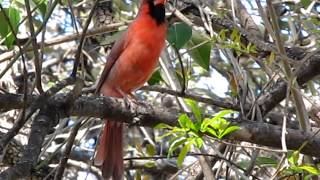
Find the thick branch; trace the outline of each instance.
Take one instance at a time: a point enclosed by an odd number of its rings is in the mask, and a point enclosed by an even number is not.
[[[259,102],[261,106],[261,111],[262,109],[263,114],[267,114],[269,112],[278,104],[284,99],[286,95],[287,83],[282,80],[281,80],[276,83],[276,84],[272,90],[265,95],[264,96]],[[307,82],[316,76],[320,74],[320,54],[318,53],[308,59],[310,60],[305,64],[301,65],[301,69],[300,67],[295,73],[296,78],[297,76],[297,81],[300,86],[304,85]]]
[[[119,119],[132,125],[145,126],[153,126],[159,123],[166,123],[172,125],[178,125],[177,119],[178,117],[178,113],[159,108],[155,108],[143,106],[139,106],[136,104],[132,104],[129,110],[122,100],[108,97],[81,97],[75,101],[69,112],[65,112],[65,94],[60,94],[48,101],[49,105],[54,105],[58,110],[60,117],[73,116],[87,116],[100,118],[107,117],[112,117],[112,119]],[[281,134],[281,127],[264,123],[253,122],[251,121],[242,120],[240,121],[234,121],[235,125],[240,125],[241,129],[227,138],[231,139],[249,142],[261,145],[277,148],[281,148],[281,144],[280,140]],[[313,133],[306,133],[299,130],[287,129],[287,145],[289,149],[297,149],[306,141],[310,140],[309,144],[301,152],[312,156],[320,157],[318,150],[320,147],[320,135],[315,135],[313,138]],[[6,103],[7,109],[20,108],[22,107],[22,95],[0,95],[0,102],[13,102],[11,103]],[[30,101],[31,101],[37,97],[29,97]],[[0,104],[0,109],[2,109],[4,105]]]

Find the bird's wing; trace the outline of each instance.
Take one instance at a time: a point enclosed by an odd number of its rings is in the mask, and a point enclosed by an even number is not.
[[[107,60],[105,66],[98,83],[96,89],[96,93],[100,92],[100,90],[104,82],[107,78],[109,74],[109,73],[117,60],[124,50],[128,43],[128,39],[126,39],[127,37],[128,31],[125,31],[121,36],[119,40],[117,41],[116,42],[112,48],[109,55],[108,54]]]

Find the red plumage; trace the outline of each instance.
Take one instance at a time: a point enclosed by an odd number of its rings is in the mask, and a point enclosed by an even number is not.
[[[128,29],[114,45],[109,55],[103,72],[98,83],[97,90],[104,95],[120,98],[130,93],[140,87],[149,79],[158,63],[159,56],[165,44],[167,27],[165,21],[164,6],[165,0],[143,0],[137,16]],[[102,171],[104,178],[123,179],[123,157],[122,153],[123,149],[123,142],[122,138],[123,124],[118,122],[108,120],[107,119],[99,144],[95,158],[95,165],[101,166]]]

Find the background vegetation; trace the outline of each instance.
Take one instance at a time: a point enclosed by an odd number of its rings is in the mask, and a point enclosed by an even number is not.
[[[90,1],[72,0],[0,0],[0,179],[30,178],[35,179],[101,179],[100,170],[92,164],[92,160],[100,130],[103,125],[102,117],[121,117],[126,124],[124,158],[126,179],[262,179],[315,178],[320,174],[319,165],[320,136],[319,131],[319,84],[320,64],[319,39],[319,18],[320,4],[314,0],[292,1],[288,0],[266,1],[228,0],[224,1],[202,0],[193,1],[181,0],[171,0],[166,4],[168,27],[167,44],[161,56],[159,67],[147,84],[134,94],[144,103],[132,104],[129,109],[122,100],[94,95],[95,84],[103,67],[109,50],[137,13],[139,0]]]

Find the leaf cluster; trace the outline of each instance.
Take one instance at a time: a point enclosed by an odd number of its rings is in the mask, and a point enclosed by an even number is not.
[[[169,136],[171,136],[169,143],[170,145],[168,153],[168,157],[172,156],[175,150],[182,146],[182,148],[178,156],[177,162],[178,166],[182,166],[182,164],[188,152],[190,151],[191,147],[195,147],[201,149],[204,143],[204,137],[206,134],[216,138],[221,139],[233,132],[239,129],[239,126],[231,125],[229,121],[224,118],[226,116],[235,112],[231,110],[223,110],[217,113],[214,117],[210,118],[203,118],[201,110],[195,101],[187,100],[187,104],[191,107],[192,111],[195,121],[194,121],[186,114],[181,114],[178,119],[179,127],[173,127],[169,125],[163,123],[159,124],[154,128],[159,129],[167,129],[170,131],[159,137],[159,139]]]

